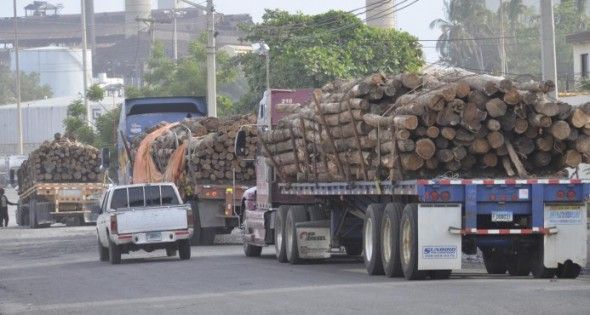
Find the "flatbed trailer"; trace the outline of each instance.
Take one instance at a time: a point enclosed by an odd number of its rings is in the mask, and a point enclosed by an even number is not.
[[[586,202],[590,192],[590,181],[575,179],[446,179],[442,178],[391,182],[278,183],[270,199],[257,201],[257,205],[246,210],[244,220],[244,251],[247,256],[258,256],[262,247],[274,244],[278,261],[296,264],[307,259],[323,259],[344,248],[349,255],[362,255],[368,274],[375,275],[402,276],[410,280],[428,277],[432,279],[448,278],[453,270],[462,269],[462,253],[474,254],[481,249],[488,274],[532,275],[539,278],[576,278],[587,264],[587,213]],[[283,202],[288,197],[299,204]]]
[[[28,226],[32,228],[49,225],[56,222],[65,223],[75,225],[82,225],[88,223],[95,223],[98,215],[99,201],[108,185],[101,183],[37,183],[19,194],[19,202],[16,215],[17,224],[21,226]]]

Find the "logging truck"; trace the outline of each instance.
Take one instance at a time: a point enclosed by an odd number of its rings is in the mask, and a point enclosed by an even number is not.
[[[243,245],[245,256],[259,257],[263,247],[274,246],[278,262],[296,264],[309,260],[325,259],[344,250],[349,255],[362,255],[367,272],[371,275],[383,274],[409,279],[443,279],[451,277],[451,271],[462,269],[462,253],[473,254],[481,250],[487,272],[491,274],[530,275],[539,278],[576,278],[587,264],[587,215],[586,202],[590,192],[590,181],[575,179],[487,179],[433,178],[395,181],[369,180],[322,181],[318,178],[307,181],[285,181],[269,158],[258,151],[256,161],[257,184],[242,197],[246,203],[243,226]],[[266,93],[258,108],[258,129],[263,132],[274,129],[283,114],[274,109],[281,103],[309,102],[311,91],[274,91]],[[240,131],[236,138],[236,155],[240,156],[243,151],[243,135]],[[269,150],[263,146],[259,151]]]
[[[203,97],[157,97],[155,98],[145,98],[127,99],[122,108],[119,122],[117,146],[118,166],[118,184],[138,184],[143,182],[134,172],[138,171],[145,172],[142,167],[135,167],[136,157],[131,144],[135,138],[150,131],[153,127],[162,122],[175,123],[188,118],[207,117],[207,105]],[[189,192],[183,191],[183,199],[191,204],[194,215],[194,233],[192,239],[192,245],[212,245],[216,234],[228,233],[239,225],[239,216],[240,198],[247,187],[234,180],[232,184],[218,184],[215,180],[190,186]],[[150,176],[140,176],[145,179]]]

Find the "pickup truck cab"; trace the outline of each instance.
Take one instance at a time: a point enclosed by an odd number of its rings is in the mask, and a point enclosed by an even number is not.
[[[113,264],[119,264],[121,260],[121,254],[133,251],[144,250],[148,252],[158,249],[165,249],[168,257],[175,256],[178,250],[181,260],[190,259],[191,252],[190,239],[193,233],[193,215],[190,205],[183,203],[175,185],[171,183],[160,183],[156,184],[143,184],[115,186],[107,190],[102,197],[101,212],[97,220],[97,230],[98,248],[100,261],[109,261]]]

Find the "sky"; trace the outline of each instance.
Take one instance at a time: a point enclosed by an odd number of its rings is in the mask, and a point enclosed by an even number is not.
[[[277,8],[289,11],[293,13],[300,12],[307,14],[315,14],[325,12],[329,10],[336,9],[347,11],[365,6],[365,0],[242,0],[214,0],[216,11],[227,14],[249,13],[256,23],[260,21],[265,8]],[[437,39],[440,30],[430,30],[429,25],[432,20],[443,16],[443,0],[419,0],[406,8],[400,9],[413,1],[399,5],[397,14],[397,28],[406,31],[422,40]],[[95,0],[95,12],[120,11],[124,10],[124,0]],[[49,0],[48,2],[55,4],[61,3],[64,7],[63,14],[80,13],[80,0]],[[432,42],[423,42],[426,61],[431,62],[437,61],[438,57]],[[0,17],[12,16],[12,0],[0,0]],[[18,15],[24,15],[23,7],[34,0],[17,0]],[[153,8],[157,8],[157,1],[153,0]],[[197,3],[204,3],[204,0],[192,0]]]

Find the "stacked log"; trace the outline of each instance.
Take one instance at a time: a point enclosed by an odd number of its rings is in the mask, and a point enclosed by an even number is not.
[[[230,182],[234,179],[241,183],[254,181],[255,177],[254,159],[258,140],[256,129],[256,116],[252,114],[219,119],[216,128],[208,128],[208,133],[202,136],[198,136],[192,139],[187,142],[187,166],[190,180],[194,183],[207,183],[211,182],[218,183]],[[241,127],[246,133],[246,157],[239,159],[235,156],[234,149],[236,136]]]
[[[575,167],[590,159],[590,105],[576,108],[564,103],[552,101],[546,94],[555,87],[551,82],[537,82],[517,83],[504,78],[462,72],[462,76],[444,76],[433,74],[374,75],[354,81],[335,81],[314,92],[313,102],[290,110],[274,129],[261,135],[262,146],[270,164],[276,166],[285,181],[360,180],[430,178],[453,172],[464,178],[475,177],[547,176],[555,174],[567,167]]]
[[[96,182],[101,180],[101,173],[100,166],[101,164],[99,150],[91,146],[83,144],[72,138],[66,137],[56,134],[53,141],[46,141],[38,148],[31,153],[26,161],[24,161],[18,172],[19,188],[21,192],[25,191],[36,183],[66,183],[73,182],[77,183]]]

